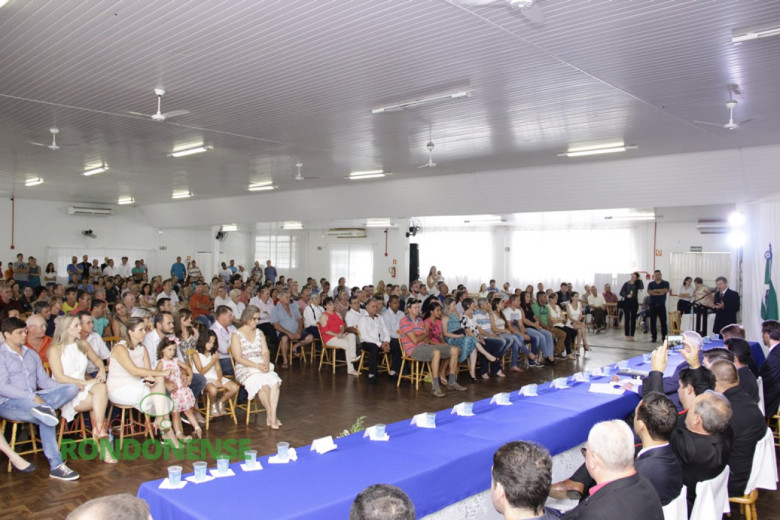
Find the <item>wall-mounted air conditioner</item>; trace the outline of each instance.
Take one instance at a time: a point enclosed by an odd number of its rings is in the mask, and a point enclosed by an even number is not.
[[[326,235],[329,237],[338,238],[366,238],[366,232],[365,228],[332,228],[327,231]]]
[[[104,216],[113,215],[113,209],[109,208],[88,207],[80,206],[73,206],[68,208],[68,215],[83,215],[100,216]]]
[[[728,222],[723,220],[702,220],[700,219],[697,224],[697,229],[700,234],[728,234],[731,230]]]

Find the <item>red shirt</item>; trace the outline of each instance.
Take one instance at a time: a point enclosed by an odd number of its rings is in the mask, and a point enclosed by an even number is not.
[[[402,347],[407,355],[411,355],[415,347],[421,342],[415,343],[409,338],[408,334],[413,333],[417,336],[423,335],[426,331],[423,321],[419,317],[414,321],[411,320],[407,314],[400,321],[399,328]]]
[[[321,327],[323,334],[330,337],[329,331],[331,333],[338,334],[341,332],[342,328],[345,324],[343,320],[339,314],[334,312],[335,313],[330,314],[326,312],[325,315],[327,319],[326,325]],[[329,337],[325,339],[326,344],[330,338]]]
[[[46,366],[47,362],[47,355],[48,349],[52,342],[52,338],[48,336],[44,336],[39,352],[38,350],[37,352],[41,360],[43,365]],[[26,343],[25,342],[25,346],[29,348],[35,352],[35,348]]]
[[[190,309],[192,312],[192,318],[195,319],[202,315],[207,315],[211,306],[211,301],[208,295],[204,294],[193,294],[189,301]],[[206,310],[199,309],[195,304],[200,304],[202,307],[205,303]]]

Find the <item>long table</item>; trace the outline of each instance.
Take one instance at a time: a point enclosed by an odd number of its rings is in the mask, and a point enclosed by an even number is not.
[[[551,381],[538,387],[538,396],[528,397],[511,392],[511,407],[492,404],[486,399],[474,403],[474,417],[453,416],[450,408],[436,412],[436,429],[423,429],[404,421],[386,425],[390,440],[386,442],[371,441],[361,433],[334,440],[339,449],[322,455],[311,452],[309,446],[297,448],[298,460],[284,465],[269,464],[268,456],[259,458],[264,470],[244,473],[236,462],[230,466],[237,475],[200,484],[189,484],[181,490],[159,490],[162,479],[141,484],[138,495],[149,503],[153,518],[183,520],[223,520],[227,516],[238,518],[308,519],[347,518],[353,498],[369,484],[391,483],[404,490],[414,502],[419,518],[489,489],[493,453],[500,445],[513,440],[531,440],[546,446],[553,457],[584,442],[591,427],[601,421],[625,417],[639,403],[639,396],[633,392],[615,395],[589,393],[589,382],[573,382],[569,377],[569,389],[554,389]],[[684,359],[679,352],[671,352],[664,376],[670,376]],[[627,361],[629,368],[650,371],[650,364],[638,356]],[[765,360],[759,343],[752,342],[753,357],[759,365]],[[617,363],[609,366],[610,375],[590,378],[592,382],[607,382],[618,370]],[[723,341],[713,340],[704,345],[705,349],[723,347]]]
[[[376,483],[390,483],[403,489],[414,502],[418,518],[490,488],[491,457],[497,448],[508,441],[522,439],[542,443],[554,456],[584,442],[591,427],[597,422],[624,417],[635,408],[640,398],[632,391],[618,396],[588,393],[589,384],[569,382],[570,389],[555,389],[549,384],[539,385],[537,397],[520,396],[516,390],[511,395],[511,407],[491,404],[489,399],[474,402],[474,417],[453,416],[450,409],[436,412],[436,429],[417,428],[406,421],[386,425],[390,440],[386,442],[371,441],[360,433],[335,440],[338,450],[321,455],[311,452],[308,446],[297,448],[299,460],[283,465],[270,464],[267,457],[258,458],[265,469],[254,472],[243,472],[237,463],[230,465],[237,475],[200,484],[189,484],[181,490],[159,490],[160,479],[141,484],[138,495],[149,503],[153,517],[161,519],[200,520],[250,517],[254,518],[297,519],[346,518],[355,496],[367,486]],[[649,366],[639,357],[629,361],[630,367],[648,370]],[[607,382],[610,376],[593,377],[592,382]]]

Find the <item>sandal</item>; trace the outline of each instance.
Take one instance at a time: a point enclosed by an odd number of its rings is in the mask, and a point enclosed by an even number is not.
[[[118,463],[118,459],[114,458],[111,452],[111,444],[107,435],[106,436],[98,438],[98,446],[102,445],[101,440],[105,439],[105,450],[103,454],[103,462],[110,464],[114,464]]]
[[[199,439],[203,438],[202,437],[202,429],[199,427],[198,427],[193,430],[194,435]],[[191,440],[191,437],[190,438]]]

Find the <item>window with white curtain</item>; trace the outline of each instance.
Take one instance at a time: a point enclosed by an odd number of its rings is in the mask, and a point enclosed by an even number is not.
[[[564,281],[573,283],[575,291],[581,292],[584,285],[593,283],[596,273],[623,273],[632,271],[631,252],[631,231],[627,228],[586,228],[582,229],[558,229],[514,230],[511,234],[511,241],[509,261],[509,272],[511,283],[523,288],[528,284],[536,285],[540,281],[547,287],[557,288]]]
[[[255,258],[265,260],[260,260],[262,264],[266,260],[270,260],[277,269],[284,270],[296,269],[297,265],[297,241],[295,236],[287,235],[257,235],[255,241]]]
[[[361,286],[374,284],[373,275],[374,266],[373,261],[373,244],[344,244],[338,243],[330,246],[330,280],[336,281],[341,277],[346,278],[347,286]]]
[[[470,291],[477,291],[481,284],[492,278],[494,245],[494,234],[492,230],[454,229],[445,230],[426,230],[415,237],[420,249],[420,278],[426,280],[430,267],[435,265],[442,275],[449,288],[453,289],[459,284],[464,284]]]

